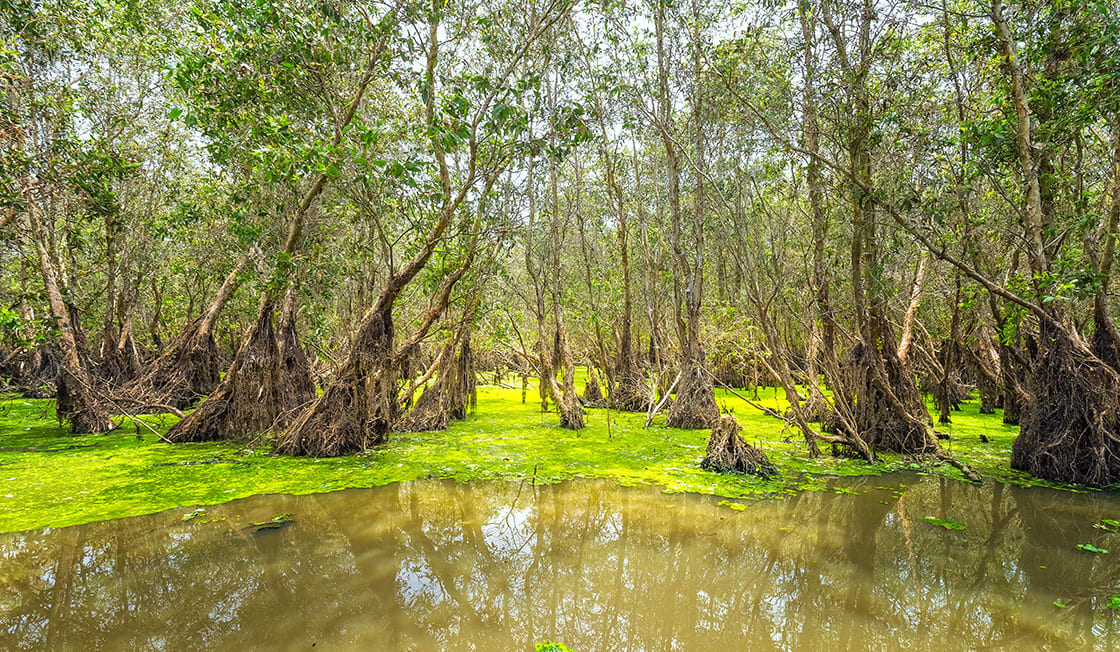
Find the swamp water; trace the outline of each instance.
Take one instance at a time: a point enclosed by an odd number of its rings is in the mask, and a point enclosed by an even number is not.
[[[1108,604],[1120,590],[1120,535],[1093,526],[1103,518],[1120,520],[1120,494],[1078,494],[989,483],[979,487],[931,476],[900,475],[830,480],[830,490],[743,502],[740,511],[707,496],[663,494],[653,487],[626,488],[599,480],[550,485],[422,481],[308,496],[261,495],[221,505],[70,527],[0,535],[0,649],[196,649],[531,650],[535,642],[556,641],[576,650],[953,649],[1113,649],[1120,645],[1120,611]],[[959,521],[966,529],[953,531],[923,520],[927,516]],[[1078,550],[1078,543],[1112,550],[1107,555]]]

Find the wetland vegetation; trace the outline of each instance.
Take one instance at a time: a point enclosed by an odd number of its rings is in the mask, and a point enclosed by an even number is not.
[[[1120,14],[1113,0],[795,0],[650,0],[586,3],[575,0],[184,0],[12,0],[0,11],[0,647],[305,647],[614,649],[1029,646],[1111,648],[1120,595],[1120,339],[1111,280],[1120,225]]]

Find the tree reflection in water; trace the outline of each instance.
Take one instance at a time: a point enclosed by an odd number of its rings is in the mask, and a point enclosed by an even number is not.
[[[627,489],[594,480],[539,487],[523,484],[463,484],[429,481],[311,496],[262,496],[208,508],[204,516],[184,523],[185,510],[70,528],[0,535],[0,649],[108,648],[113,649],[263,648],[464,649],[531,649],[533,641],[556,640],[580,650],[855,649],[1017,647],[1114,648],[1118,613],[1107,608],[1107,598],[1120,590],[1120,555],[1081,554],[1074,545],[1092,541],[1120,547],[1120,537],[1091,527],[1099,518],[1120,516],[1120,495],[1078,494],[987,484],[981,487],[929,477],[837,479],[833,486],[862,493],[814,492],[748,503],[745,512],[732,511],[708,497],[664,495],[654,488]],[[294,515],[290,527],[259,531],[249,525],[284,512]],[[968,523],[966,531],[948,532],[921,520],[926,514]]]

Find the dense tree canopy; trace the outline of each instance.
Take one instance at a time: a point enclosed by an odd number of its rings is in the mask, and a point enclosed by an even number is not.
[[[440,429],[468,411],[477,374],[492,373],[500,384],[540,379],[538,400],[565,428],[582,429],[586,405],[666,414],[671,427],[713,428],[720,418],[712,387],[777,386],[791,399],[783,418],[811,452],[871,459],[882,451],[949,458],[935,429],[971,391],[1022,429],[1010,464],[1038,477],[1106,487],[1120,481],[1120,334],[1114,320],[1113,262],[1120,217],[1120,12],[1110,0],[973,1],[805,0],[790,3],[714,0],[579,3],[572,0],[189,2],[36,0],[3,3],[0,35],[0,376],[28,395],[57,396],[59,413],[77,433],[105,431],[117,415],[169,411],[187,415],[167,436],[176,442],[274,435],[278,452],[320,456],[358,452],[402,430]],[[590,367],[588,387],[576,388],[575,367]]]

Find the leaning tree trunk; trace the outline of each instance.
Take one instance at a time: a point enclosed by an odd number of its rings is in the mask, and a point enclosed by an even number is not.
[[[425,266],[465,194],[460,192],[458,201],[447,205],[426,239],[423,247],[400,272],[390,278],[374,305],[364,316],[346,360],[319,397],[301,412],[278,442],[277,450],[281,453],[322,457],[355,453],[384,441],[398,417],[401,370],[431,326],[446,311],[453,288],[470,268],[477,252],[480,218],[476,217],[466,257],[457,269],[444,279],[441,289],[418,327],[399,350],[395,350],[395,335],[392,311],[397,299],[405,288]],[[496,174],[487,179],[483,194],[489,191]]]
[[[240,276],[252,258],[248,251],[229,273],[203,315],[188,324],[163,353],[151,363],[138,378],[126,385],[121,398],[138,405],[168,405],[181,409],[187,409],[203,396],[212,392],[221,380],[221,357],[213,336],[213,328],[218,316],[240,283]]]

